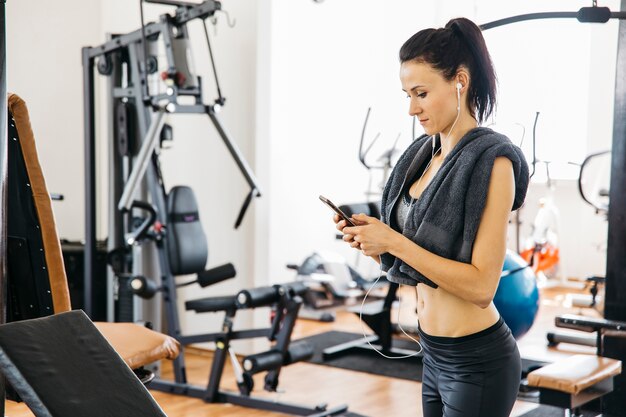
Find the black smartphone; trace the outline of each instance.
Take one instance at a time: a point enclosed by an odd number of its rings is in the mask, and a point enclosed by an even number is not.
[[[351,220],[349,216],[348,216],[331,201],[325,197],[321,195],[320,194],[319,199],[334,211],[340,218],[344,220],[351,226],[356,226],[356,224]]]

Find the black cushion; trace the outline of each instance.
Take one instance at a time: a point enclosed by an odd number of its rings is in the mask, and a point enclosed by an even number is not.
[[[11,112],[8,112],[8,128],[9,140],[7,145],[8,155],[8,172],[7,227],[8,240],[7,245],[8,295],[7,321],[15,321],[51,315],[54,311],[46,260],[42,253],[44,246],[37,211],[33,197],[33,191],[24,158],[16,125]]]
[[[185,306],[187,310],[194,310],[197,312],[212,312],[223,311],[227,310],[236,309],[236,296],[224,296],[222,297],[212,297],[194,300],[186,301]]]
[[[30,408],[39,416],[65,417],[74,416],[105,417],[122,416],[145,417],[167,417],[141,382],[109,344],[82,311],[72,311],[47,317],[11,323],[0,326],[0,369]]]
[[[208,256],[208,248],[206,236],[199,219],[197,203],[192,189],[185,186],[176,186],[171,189],[167,198],[167,208],[169,220],[167,239],[167,245],[170,268],[173,275],[179,275],[192,274],[204,271]]]

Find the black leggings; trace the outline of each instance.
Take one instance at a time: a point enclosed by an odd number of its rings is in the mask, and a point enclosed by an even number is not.
[[[501,318],[496,324],[484,330],[474,334],[457,338],[439,337],[427,335],[420,329],[419,334],[424,351],[423,364],[422,396],[424,417],[509,417],[518,392],[521,376],[521,362],[518,348],[509,328]]]

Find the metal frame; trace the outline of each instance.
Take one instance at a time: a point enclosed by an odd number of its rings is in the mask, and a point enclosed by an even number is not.
[[[612,154],[608,223],[607,256],[605,299],[605,318],[613,320],[626,321],[626,219],[623,214],[626,210],[626,22],[621,21],[619,27],[614,104]],[[615,378],[615,385],[614,392],[607,396],[603,404],[603,412],[616,415],[623,414],[626,409],[626,372]],[[610,335],[605,335],[603,355],[614,358],[626,359],[626,339]],[[621,0],[621,10],[626,10],[626,0]]]
[[[607,9],[605,8],[600,8],[596,6],[594,0],[594,6],[581,8],[579,12],[545,12],[525,14],[505,18],[479,25],[482,30],[486,30],[514,23],[525,21],[551,19],[576,19],[582,22],[591,22],[584,20],[582,11],[592,9]],[[607,19],[626,19],[626,12],[610,12]]]
[[[270,328],[233,331],[233,326],[237,308],[226,309],[221,332],[188,336],[183,336],[179,330],[176,336],[170,332],[170,336],[175,336],[183,346],[194,343],[209,342],[216,342],[216,348],[209,373],[209,379],[206,388],[192,385],[187,381],[183,358],[183,352],[174,362],[174,381],[156,379],[150,383],[149,389],[198,398],[211,403],[229,403],[240,406],[300,416],[320,417],[325,416],[336,416],[344,414],[348,408],[345,404],[328,409],[324,406],[310,407],[267,399],[250,397],[249,392],[234,393],[220,390],[220,384],[226,362],[230,354],[230,341],[235,340],[266,337],[276,342],[271,350],[278,350],[284,354],[288,351],[292,333],[302,301],[299,296],[294,297],[284,296],[276,304],[276,315]],[[163,292],[168,318],[173,317],[175,322],[179,322],[176,304],[169,296],[170,291],[166,288]],[[265,380],[266,389],[275,390],[277,386],[281,366],[268,371]]]
[[[84,310],[90,316],[92,312],[92,282],[95,272],[96,221],[98,217],[96,202],[97,191],[95,150],[96,146],[94,84],[94,67],[97,58],[103,60],[104,66],[110,65],[112,74],[111,97],[134,104],[137,118],[137,135],[144,143],[147,139],[155,141],[161,131],[148,132],[155,112],[207,114],[250,187],[250,191],[237,218],[235,227],[239,226],[252,199],[261,195],[260,188],[254,174],[235,143],[230,138],[216,113],[220,101],[213,105],[203,104],[201,80],[198,76],[198,86],[194,88],[182,88],[172,85],[165,94],[148,95],[145,49],[143,41],[150,42],[162,36],[164,42],[169,71],[176,71],[176,66],[173,42],[175,36],[187,36],[186,23],[194,19],[206,19],[221,9],[221,2],[212,0],[207,0],[194,6],[182,4],[176,9],[175,15],[163,14],[158,22],[148,24],[142,29],[114,37],[102,45],[83,48],[82,53],[84,88],[85,180],[85,223]],[[134,174],[132,186],[123,196],[125,204],[135,198],[134,193],[143,178],[142,171],[148,176],[149,193],[160,216],[165,214],[163,197],[156,180],[156,167],[146,166],[146,170],[141,170]],[[129,227],[129,215],[124,219],[112,215],[114,225],[110,225],[109,240],[120,243],[119,234],[127,232]],[[121,67],[123,58],[127,62],[128,86],[119,85]],[[115,178],[113,196],[118,196],[121,191],[119,187],[127,182],[127,178]],[[177,104],[180,96],[195,96],[195,104],[187,105]],[[152,146],[141,161],[142,168],[152,154]],[[156,261],[147,254],[140,255],[156,266]],[[137,161],[131,160],[126,165],[132,165]],[[159,221],[165,225],[165,219],[160,217]],[[111,163],[120,167],[120,161]]]
[[[6,49],[6,0],[0,0],[0,98],[0,135],[0,206],[0,325],[6,323],[7,292],[7,197],[8,189],[7,178],[7,171],[8,167],[7,154],[8,135],[7,130],[8,107],[7,98]],[[5,406],[5,381],[4,376],[0,374],[0,415],[4,416]]]
[[[591,386],[577,394],[566,393],[566,392],[544,388],[540,388],[540,398],[539,400],[540,404],[544,404],[566,409],[571,411],[578,410],[586,404],[594,400],[613,392],[614,382],[612,377],[603,380]],[[574,414],[579,415],[576,412]]]

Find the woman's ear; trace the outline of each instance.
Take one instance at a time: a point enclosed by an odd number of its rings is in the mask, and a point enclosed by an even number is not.
[[[463,93],[467,91],[467,88],[470,80],[469,78],[469,74],[465,69],[461,69],[457,72],[455,84],[461,84],[461,87],[460,92]]]

